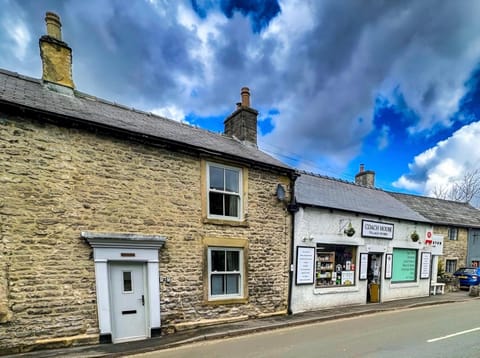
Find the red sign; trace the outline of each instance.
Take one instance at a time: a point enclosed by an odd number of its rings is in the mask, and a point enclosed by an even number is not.
[[[432,231],[427,231],[426,236],[425,244],[432,244],[432,235],[433,237]]]

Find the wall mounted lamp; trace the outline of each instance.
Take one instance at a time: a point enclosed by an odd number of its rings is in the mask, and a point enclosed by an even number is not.
[[[279,201],[283,202],[285,200],[286,194],[285,188],[280,184],[278,184],[276,190],[276,196]]]

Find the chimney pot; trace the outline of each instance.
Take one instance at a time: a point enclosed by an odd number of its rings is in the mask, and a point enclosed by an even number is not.
[[[242,99],[241,105],[245,107],[250,107],[250,95],[249,88],[247,87],[243,87],[241,90],[241,101]]]
[[[62,41],[60,17],[56,14],[52,12],[47,12],[46,15],[45,19],[47,31],[47,35],[52,37],[60,41]]]
[[[364,164],[360,164],[359,171],[360,172],[364,172]]]

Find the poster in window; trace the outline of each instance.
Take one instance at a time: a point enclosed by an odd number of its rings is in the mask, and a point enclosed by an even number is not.
[[[392,277],[392,267],[393,255],[391,254],[386,254],[386,258],[385,273],[385,279],[391,279]]]
[[[423,279],[428,279],[430,276],[430,269],[431,253],[427,252],[423,252],[421,255],[421,265],[420,278]]]
[[[367,278],[367,274],[368,258],[368,254],[366,253],[361,253],[360,256],[360,260],[359,279],[362,280],[366,280]]]
[[[314,267],[315,247],[307,247],[297,246],[296,265],[296,285],[314,284]]]
[[[393,251],[392,276],[392,282],[412,282],[416,281],[417,267],[417,250],[413,249],[406,249],[394,248]]]
[[[341,285],[352,285],[354,284],[354,280],[355,272],[353,271],[342,271],[341,274]]]

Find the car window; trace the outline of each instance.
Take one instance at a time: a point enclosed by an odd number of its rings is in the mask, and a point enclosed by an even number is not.
[[[476,269],[472,268],[460,268],[453,274],[457,275],[474,274],[476,273]]]

